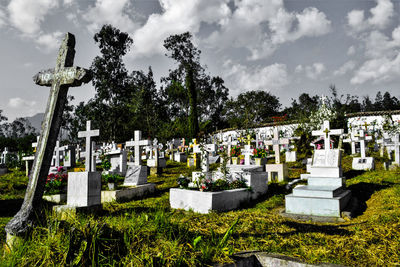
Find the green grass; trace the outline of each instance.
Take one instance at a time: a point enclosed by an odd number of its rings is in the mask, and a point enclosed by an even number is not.
[[[351,171],[351,157],[344,157],[343,164],[348,187],[362,203],[359,216],[341,223],[327,223],[301,222],[280,216],[279,212],[284,206],[284,196],[288,193],[283,182],[270,184],[267,195],[258,201],[239,210],[222,213],[199,214],[177,210],[171,210],[169,206],[169,188],[177,186],[176,179],[181,173],[188,176],[193,169],[189,169],[183,164],[169,162],[162,176],[149,176],[149,182],[158,184],[156,194],[147,198],[124,203],[109,203],[104,206],[104,212],[94,217],[81,215],[73,220],[59,221],[50,213],[47,217],[47,221],[35,228],[28,239],[11,254],[5,254],[0,260],[0,265],[8,266],[19,265],[25,266],[40,265],[48,266],[73,265],[89,265],[93,263],[106,266],[179,266],[208,265],[231,262],[230,255],[243,250],[259,250],[297,257],[309,263],[326,262],[353,266],[388,265],[400,264],[400,170],[386,171],[380,169],[363,173]],[[17,190],[15,196],[9,183],[25,181],[21,173],[8,174],[6,183],[0,176],[0,187],[12,201],[21,201],[23,194]],[[0,213],[0,232],[3,242],[5,238],[4,227],[12,215]],[[305,171],[298,163],[288,165],[293,178]]]

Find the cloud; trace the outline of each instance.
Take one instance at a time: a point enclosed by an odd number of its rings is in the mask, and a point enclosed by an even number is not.
[[[367,61],[363,64],[359,70],[357,70],[354,76],[351,80],[351,84],[361,84],[371,80],[374,83],[383,82],[387,82],[395,80],[400,74],[400,53],[398,53],[397,56],[392,59],[386,57],[373,59]]]
[[[318,63],[314,63],[310,66],[306,66],[305,69],[306,76],[311,79],[315,80],[319,78],[320,76],[326,69],[323,63],[317,62]]]
[[[133,32],[137,27],[137,26],[129,14],[133,14],[136,15],[131,5],[129,0],[96,0],[95,5],[90,7],[83,15],[83,19],[90,23],[87,26],[88,30],[93,33],[100,29],[104,24],[110,24],[119,29],[123,31],[129,32]]]
[[[300,74],[305,73],[305,75],[309,78],[313,80],[317,80],[320,76],[326,69],[325,65],[323,63],[317,62],[311,65],[307,66],[298,65],[295,69],[295,73]]]
[[[347,55],[349,55],[350,56],[355,54],[355,48],[353,45],[348,48]]]
[[[1,5],[0,8],[0,28],[6,25],[6,17],[7,19],[6,14],[1,8]]]
[[[338,70],[334,71],[334,75],[337,76],[341,76],[347,73],[352,70],[356,67],[356,63],[354,61],[350,60],[343,64]]]
[[[304,37],[313,37],[322,35],[328,33],[331,28],[331,23],[326,17],[324,13],[313,7],[306,8],[301,12],[287,12],[284,7],[283,1],[273,0],[243,0],[245,1],[235,2],[236,8],[232,14],[228,16],[219,24],[220,28],[212,33],[206,41],[207,44],[215,48],[227,46],[245,48],[250,52],[249,60],[256,60],[265,58],[272,54],[281,44],[294,41]]]
[[[58,7],[58,1],[50,0],[11,0],[8,6],[8,10],[10,15],[10,21],[14,27],[15,27],[24,34],[30,36],[39,32],[40,32],[40,25],[44,20],[46,14],[52,9]]]
[[[38,109],[38,106],[36,101],[23,99],[19,97],[14,97],[16,98],[10,98],[7,104],[9,108],[18,110],[18,116],[20,117],[31,116],[37,113],[42,111]]]
[[[393,3],[389,0],[376,0],[377,4],[376,6],[370,9],[371,16],[366,19],[365,15],[363,10],[353,10],[348,13],[347,17],[348,25],[353,32],[360,32],[369,29],[384,29],[390,22],[394,14],[394,10]]]
[[[133,37],[135,45],[135,56],[147,56],[155,54],[164,54],[165,52],[163,45],[163,41],[169,36],[173,34],[180,34],[184,32],[189,31],[194,34],[198,33],[200,28],[201,22],[211,23],[218,23],[222,24],[227,23],[226,19],[230,14],[230,10],[227,4],[228,0],[193,0],[189,1],[185,0],[159,0],[163,10],[163,14],[154,14],[150,15],[145,24],[134,33]]]
[[[230,82],[233,86],[230,87],[230,89],[237,92],[255,90],[278,90],[289,83],[290,79],[287,72],[287,65],[275,63],[264,67],[249,67],[238,63],[234,63],[229,60],[223,64],[224,70],[224,75]]]
[[[400,70],[400,61],[399,57],[400,53],[400,25],[392,31],[391,38],[378,31],[372,31],[361,40],[365,43],[365,56],[367,59],[355,73],[350,82],[353,84],[361,84],[368,81],[377,82],[382,81],[380,82],[393,81],[400,75],[399,68]]]
[[[36,101],[31,101],[27,100],[17,97],[15,98],[10,98],[8,104],[9,107],[14,108],[22,108],[28,106],[28,107],[32,107],[36,105]]]

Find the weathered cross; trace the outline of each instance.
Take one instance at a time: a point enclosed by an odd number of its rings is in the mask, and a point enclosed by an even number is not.
[[[134,147],[134,159],[135,157],[134,165],[139,166],[141,165],[141,147],[150,145],[152,143],[148,140],[141,140],[142,136],[142,132],[137,130],[136,130],[134,134],[134,140],[132,140],[125,143],[126,147]]]
[[[55,167],[59,167],[60,165],[60,149],[59,142],[57,139],[56,143],[54,151],[55,149],[55,158],[54,165]]]
[[[42,124],[42,129],[40,139],[25,195],[24,201],[19,212],[9,222],[6,226],[7,238],[8,244],[12,243],[16,236],[20,236],[25,234],[31,225],[35,223],[38,215],[41,210],[40,205],[44,191],[45,181],[48,174],[55,145],[61,124],[63,111],[67,98],[68,88],[79,86],[84,82],[90,82],[91,76],[87,70],[77,67],[72,67],[75,53],[75,37],[71,33],[67,33],[61,45],[58,56],[56,66],[53,70],[42,71],[33,77],[36,84],[44,86],[51,86],[50,94]]]
[[[393,135],[391,139],[392,139],[394,147],[395,153],[395,163],[398,165],[400,165],[400,146],[399,137],[399,133],[397,133]]]
[[[312,136],[319,136],[323,138],[324,140],[324,145],[325,155],[326,155],[325,159],[327,162],[327,156],[330,149],[330,136],[333,135],[342,135],[344,131],[343,129],[330,129],[330,125],[329,121],[325,120],[323,123],[322,128],[321,130],[313,131],[312,132]]]
[[[279,136],[278,128],[276,127],[274,127],[274,136],[272,140],[269,140],[265,141],[265,145],[272,145],[275,153],[275,163],[278,164],[280,163],[280,145],[287,144],[285,145],[289,144],[289,140],[288,138],[284,138],[280,139]]]
[[[81,138],[85,138],[86,143],[85,154],[85,171],[87,172],[91,172],[94,168],[93,164],[92,155],[93,144],[91,139],[94,137],[99,136],[99,130],[92,130],[91,127],[91,121],[87,121],[86,124],[86,131],[82,131],[78,132],[78,137]]]
[[[368,126],[370,126],[370,124],[369,124],[365,121],[363,125],[365,127],[365,131],[368,131]]]
[[[342,141],[346,143],[351,143],[351,154],[355,154],[356,152],[355,146],[356,140],[356,133],[355,131],[351,131],[350,133],[347,134],[347,138]],[[351,128],[349,129],[351,130]]]

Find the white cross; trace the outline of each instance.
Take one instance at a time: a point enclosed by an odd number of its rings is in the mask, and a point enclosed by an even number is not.
[[[39,142],[40,136],[37,136],[37,141],[34,143],[32,143],[32,148],[36,148],[37,147]]]
[[[359,142],[360,144],[360,148],[361,158],[365,158],[366,157],[365,150],[365,141],[369,141],[372,140],[372,136],[365,136],[364,130],[362,128],[357,135],[356,134],[354,140]]]
[[[59,142],[57,139],[56,143],[54,151],[55,149],[55,165],[53,166],[59,167],[60,165],[60,149]]]
[[[356,152],[355,146],[356,140],[355,142],[356,134],[354,129],[352,132],[347,134],[348,136],[348,138],[344,139],[343,142],[347,143],[351,143],[351,154],[355,154]]]
[[[319,136],[323,138],[324,140],[325,160],[326,162],[327,160],[327,156],[330,149],[330,136],[333,135],[342,135],[344,131],[343,129],[330,129],[330,125],[329,121],[326,120],[323,122],[322,129],[317,131],[312,131],[312,136]]]
[[[251,150],[251,145],[246,145],[245,145],[243,150],[242,148],[242,153],[245,157],[244,156],[245,161],[245,165],[250,165],[250,161],[251,157],[252,156],[254,155],[253,150],[252,148]]]
[[[134,147],[134,156],[135,158],[134,165],[139,166],[141,165],[141,147],[150,145],[151,142],[148,140],[141,140],[142,136],[142,132],[137,130],[136,130],[134,134],[134,140],[133,140],[126,142],[126,147]]]
[[[269,140],[265,141],[265,145],[273,145],[273,149],[275,153],[275,163],[278,164],[280,163],[280,145],[287,144],[289,144],[289,140],[288,138],[284,138],[280,139],[279,136],[278,128],[276,126],[274,129],[274,136],[272,140]]]
[[[88,172],[92,171],[94,167],[93,165],[92,158],[92,140],[91,142],[92,137],[99,136],[99,130],[92,130],[91,127],[91,122],[90,120],[86,122],[86,131],[84,131],[78,132],[78,137],[81,138],[85,138],[86,140],[85,162],[85,171]]]
[[[201,164],[202,172],[204,173],[209,172],[209,153],[212,152],[216,151],[216,145],[214,144],[210,144],[204,145],[204,152],[203,154],[199,144],[195,144],[194,146],[193,144],[193,153],[201,153]]]

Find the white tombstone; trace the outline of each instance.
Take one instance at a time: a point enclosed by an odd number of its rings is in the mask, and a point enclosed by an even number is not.
[[[341,151],[338,149],[331,149],[330,144],[330,135],[339,135],[343,133],[343,129],[335,130],[331,130],[328,121],[324,121],[323,128],[319,131],[313,131],[313,135],[320,135],[324,138],[325,144],[324,149],[319,150],[315,150],[312,163],[308,177],[308,185],[300,185],[295,187],[292,194],[286,195],[285,200],[286,213],[302,215],[316,216],[337,217],[341,217],[341,211],[345,208],[351,197],[351,192],[345,189],[344,177],[342,177],[341,160]]]
[[[272,145],[275,155],[275,164],[267,164],[265,165],[265,169],[268,174],[268,177],[270,177],[270,181],[277,180],[278,182],[283,181],[288,177],[288,169],[286,163],[281,163],[280,160],[280,145],[287,144],[289,144],[289,139],[287,138],[279,138],[279,134],[277,126],[276,128],[275,126],[273,131],[274,135],[273,138],[274,139],[265,141],[265,145]]]
[[[357,132],[359,133],[354,135],[353,140],[360,143],[360,149],[361,157],[357,157],[353,158],[352,167],[353,169],[358,170],[370,170],[374,169],[374,158],[370,157],[366,157],[366,151],[365,142],[368,141],[372,140],[372,136],[366,136],[363,129],[362,129]]]
[[[135,131],[134,140],[126,142],[126,147],[134,147],[134,163],[127,162],[127,170],[124,182],[124,186],[134,186],[148,183],[147,182],[147,166],[141,166],[141,147],[150,145],[150,140],[141,140],[142,132],[140,131]]]
[[[92,137],[99,136],[99,130],[91,130],[91,121],[87,121],[86,126],[86,131],[78,132],[78,138],[86,138],[85,165],[85,172],[70,172],[68,178],[67,201],[67,206],[78,207],[87,207],[101,205],[101,173],[93,171],[92,162]]]

